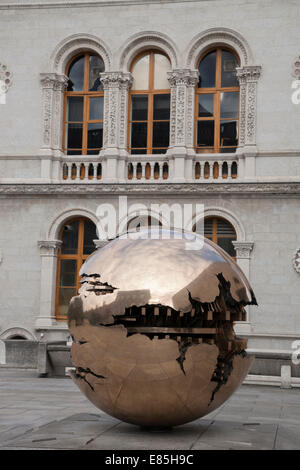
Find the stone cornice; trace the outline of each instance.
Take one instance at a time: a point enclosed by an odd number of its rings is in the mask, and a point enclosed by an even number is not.
[[[206,183],[197,184],[192,183],[136,184],[106,184],[102,183],[98,184],[4,184],[0,185],[0,196],[47,196],[58,195],[64,197],[69,197],[81,195],[90,196],[123,195],[141,195],[145,196],[162,195],[181,195],[192,196],[196,194],[207,195],[213,197],[222,194],[241,197],[251,195],[259,197],[269,196],[276,197],[300,197],[300,183],[295,182],[293,183],[221,183],[216,184]]]
[[[0,10],[19,9],[36,9],[59,8],[75,8],[98,7],[124,6],[131,5],[153,4],[184,3],[193,3],[197,2],[201,3],[205,0],[135,0],[92,0],[80,1],[76,0],[60,1],[55,0],[41,1],[23,1],[18,3],[14,2],[7,2],[0,5]]]

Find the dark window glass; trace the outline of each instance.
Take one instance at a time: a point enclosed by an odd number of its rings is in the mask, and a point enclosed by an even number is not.
[[[223,146],[236,146],[238,142],[237,139],[237,121],[221,121],[220,124],[220,145]]]
[[[132,120],[135,121],[146,121],[148,118],[148,97],[145,95],[134,95],[136,96],[132,96]]]
[[[197,146],[200,147],[200,146],[205,147],[212,147],[214,144],[214,121],[198,121],[197,126]]]
[[[77,294],[75,286],[74,288],[60,288],[59,291],[59,299],[58,304],[59,302],[58,310],[58,314],[61,315],[66,315],[68,310],[70,299]]]
[[[76,254],[77,252],[78,240],[78,220],[74,220],[76,221],[71,222],[63,227],[62,236],[62,240],[61,253],[64,254]]]
[[[82,153],[82,151],[80,150],[68,150],[68,155],[81,155]]]
[[[221,106],[221,112],[220,117],[223,118],[234,118],[238,117],[239,96],[239,92],[223,92],[225,93],[221,93],[220,97],[221,103],[220,108]]]
[[[223,235],[233,236],[235,239],[235,231],[231,224],[222,219],[218,219],[217,222],[218,236]]]
[[[89,123],[88,126],[88,140],[87,145],[89,149],[93,149],[102,147],[103,131],[103,123]]]
[[[89,120],[102,120],[103,118],[103,108],[104,102],[103,104],[104,98],[102,97],[92,97],[94,98],[90,98]]]
[[[89,59],[89,91],[99,91],[103,90],[103,86],[99,76],[101,72],[104,72],[104,62],[97,56],[90,56]]]
[[[132,148],[139,147],[147,147],[147,123],[143,123],[135,122],[131,124],[132,129],[131,130],[131,146]]]
[[[169,143],[169,122],[154,122],[153,125],[153,147],[168,147]]]
[[[75,286],[76,284],[76,260],[61,259],[60,274],[60,286]]]
[[[198,116],[201,117],[212,117],[213,115],[214,99],[214,95],[212,94],[199,94],[198,97]]]
[[[170,94],[157,94],[159,95],[154,95],[154,112],[153,119],[156,120],[169,120],[170,118]]]
[[[73,149],[71,148],[77,149],[81,147],[82,147],[82,124],[74,124],[70,123],[68,126],[68,138],[67,147]]]
[[[206,55],[200,63],[199,68],[199,84],[198,86],[202,88],[211,87],[215,87],[216,71],[216,51],[212,51]]]
[[[147,152],[147,150],[145,149],[132,149],[131,152],[132,155],[141,154],[146,154]]]
[[[167,149],[152,149],[152,153],[153,155],[156,154],[165,154],[167,151]]]
[[[211,237],[213,234],[213,219],[205,219],[204,222],[204,236],[207,237]]]
[[[97,239],[96,227],[94,223],[88,220],[84,220],[84,238],[83,253],[86,254],[90,254],[95,251],[95,246],[93,240]]]
[[[235,55],[228,51],[224,50],[222,50],[222,60],[221,83],[221,87],[239,86],[239,85],[236,74],[236,67],[238,67],[238,62],[235,56]]]
[[[236,254],[234,247],[232,243],[235,239],[235,237],[233,238],[218,238],[218,245],[223,249],[231,256],[233,257],[237,255]]]
[[[67,91],[81,91],[83,90],[84,78],[84,57],[80,56],[73,61],[69,69],[69,75],[68,73],[69,78]]]
[[[83,97],[68,97],[68,121],[82,122],[83,120]]]

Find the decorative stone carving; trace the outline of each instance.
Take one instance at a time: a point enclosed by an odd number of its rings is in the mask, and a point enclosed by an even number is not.
[[[182,69],[175,69],[167,73],[171,91],[171,105],[170,128],[170,147],[178,146],[183,147],[193,147],[193,128],[194,121],[193,117],[194,113],[194,90],[198,80],[198,70]]]
[[[256,105],[257,83],[261,73],[261,66],[246,66],[244,67],[237,67],[237,75],[240,85],[240,128],[239,147],[250,145],[255,146],[256,144]]]
[[[119,148],[126,149],[126,132],[128,92],[129,89],[132,84],[132,77],[130,73],[116,72],[105,72],[100,74],[104,89],[104,127],[103,148]]]
[[[37,242],[40,249],[40,256],[48,256],[53,257],[57,256],[57,252],[58,248],[62,245],[62,241],[60,240],[41,240]]]
[[[0,63],[0,96],[6,94],[9,88],[11,87],[12,83],[12,74],[9,70],[6,64],[2,63]]]
[[[141,51],[147,49],[155,49],[162,50],[170,58],[171,64],[173,68],[177,67],[178,59],[178,52],[176,46],[170,38],[166,34],[150,31],[145,31],[145,32],[136,34],[128,40],[120,56],[120,70],[126,71],[129,70],[132,61],[135,56]]]
[[[65,75],[61,75],[53,73],[42,73],[40,76],[43,93],[43,142],[42,149],[60,149],[61,147],[62,130],[61,126],[63,102],[63,94],[68,82],[68,77]]]
[[[237,258],[242,259],[250,259],[250,255],[254,245],[254,242],[249,242],[233,241],[234,249],[236,250]]]
[[[99,249],[103,247],[109,243],[109,241],[107,240],[102,240],[97,239],[93,240],[93,241],[96,248],[97,249]]]
[[[292,76],[299,80],[300,80],[300,55],[294,59],[292,66]]]
[[[299,248],[294,255],[292,260],[293,266],[296,272],[299,273],[300,273],[300,248]]]
[[[190,43],[187,55],[187,65],[192,68],[196,66],[197,61],[202,52],[212,46],[221,44],[226,45],[236,50],[241,60],[241,64],[244,66],[252,62],[252,54],[249,45],[245,39],[237,32],[227,28],[212,28],[205,31],[196,36]]]

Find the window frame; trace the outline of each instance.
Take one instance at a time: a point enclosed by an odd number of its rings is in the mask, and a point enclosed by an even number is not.
[[[205,224],[203,228],[204,230],[204,237],[212,241],[221,248],[218,243],[218,239],[221,238],[232,238],[232,236],[228,235],[218,235],[218,220],[221,220],[230,225],[233,230],[235,234],[235,238],[234,241],[237,241],[237,233],[235,228],[226,218],[218,216],[211,215],[204,218],[204,225],[207,220],[212,220],[212,235],[210,236],[206,236],[205,233]],[[230,256],[236,261],[236,256],[231,256],[226,250],[226,253]]]
[[[105,64],[101,56],[91,51],[81,51],[71,57],[66,66],[65,70],[65,74],[68,78],[69,70],[73,62],[78,58],[82,56],[84,57],[84,67],[83,90],[79,91],[65,91],[64,94],[63,127],[62,136],[62,151],[64,155],[73,155],[72,154],[67,151],[73,152],[81,151],[80,155],[88,155],[88,151],[95,150],[87,148],[88,138],[88,124],[99,123],[104,123],[104,114],[102,119],[96,120],[89,120],[90,106],[90,97],[103,97],[103,115],[104,113],[104,90],[94,91],[89,91],[89,58],[92,56],[96,56],[102,60],[103,64]],[[67,121],[67,104],[68,96],[74,96],[83,97],[82,140],[81,149],[69,149],[66,147],[67,133],[67,125],[73,123],[75,124],[80,122]],[[103,137],[102,140],[102,146],[96,149],[93,155],[97,155],[103,147]],[[73,156],[77,156],[74,153]]]
[[[61,315],[58,313],[59,301],[59,291],[60,287],[71,288],[75,286],[60,286],[61,260],[76,260],[76,283],[75,287],[76,291],[75,295],[77,295],[80,287],[80,279],[79,272],[81,267],[83,263],[91,254],[84,254],[83,250],[84,246],[84,225],[85,221],[89,221],[93,223],[93,221],[86,217],[79,216],[75,216],[65,221],[64,222],[60,229],[58,239],[62,241],[62,234],[65,226],[77,220],[79,221],[78,227],[78,231],[77,250],[76,254],[61,254],[62,245],[58,248],[57,255],[57,270],[56,274],[55,303],[55,316],[58,321],[65,321],[67,317],[66,315]]]
[[[153,123],[158,122],[170,122],[171,118],[171,103],[170,106],[170,114],[168,120],[153,120],[154,110],[154,95],[165,94],[170,95],[170,103],[171,101],[171,92],[170,87],[167,89],[154,89],[154,58],[155,54],[160,54],[166,57],[170,63],[170,71],[171,69],[171,61],[167,54],[160,50],[156,49],[151,49],[149,50],[145,50],[139,53],[133,60],[130,67],[131,74],[134,66],[143,56],[149,55],[148,90],[134,90],[130,89],[129,94],[128,112],[127,145],[127,150],[130,155],[136,155],[131,153],[132,150],[139,150],[143,151],[146,150],[146,154],[152,154],[153,149],[156,150],[162,150],[166,152],[169,146],[165,147],[153,147]],[[148,110],[147,117],[147,121],[139,121],[131,119],[132,105],[132,95],[147,95]],[[131,147],[131,126],[132,122],[147,123],[147,146],[142,148]],[[169,142],[170,140],[170,127],[169,129]]]
[[[196,85],[195,94],[195,111],[194,120],[195,124],[194,141],[194,146],[196,154],[211,153],[220,153],[226,155],[226,152],[221,152],[221,148],[233,148],[233,146],[221,147],[220,142],[220,121],[229,120],[233,118],[221,118],[220,99],[221,93],[228,92],[238,92],[238,114],[237,118],[238,134],[238,141],[237,145],[233,150],[234,154],[239,144],[240,108],[240,85],[233,87],[221,87],[222,61],[222,49],[231,53],[236,57],[238,63],[238,67],[240,67],[240,59],[235,50],[225,45],[219,45],[217,46],[212,46],[204,51],[200,56],[197,62],[197,69],[198,71],[201,61],[210,53],[216,50],[216,68],[215,87],[200,88]],[[198,121],[214,121],[214,147],[197,147]],[[201,94],[213,94],[213,117],[198,117],[198,96]]]

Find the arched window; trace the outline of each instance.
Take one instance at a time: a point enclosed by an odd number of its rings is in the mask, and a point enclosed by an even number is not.
[[[160,52],[156,51],[146,51],[136,57],[131,66],[131,72],[133,76],[133,84],[130,92],[129,115],[129,124],[130,128],[128,133],[129,139],[128,147],[131,154],[159,154],[166,153],[169,143],[170,109],[170,93],[169,84],[167,78],[167,73],[171,68],[171,64],[167,56]]]
[[[218,245],[223,249],[231,256],[235,258],[236,254],[232,241],[236,241],[236,233],[234,227],[227,221],[222,218],[216,217],[208,217],[204,219],[204,236],[212,241]]]
[[[200,59],[199,64],[199,80],[198,87],[196,91],[196,124],[195,147],[197,153],[218,153],[235,152],[238,142],[239,116],[239,85],[236,73],[236,69],[239,65],[239,61],[235,53],[223,47],[219,47],[205,53]]]
[[[87,52],[78,55],[70,61],[66,69],[66,74],[69,78],[67,90],[65,94],[64,117],[63,152],[69,155],[89,155],[98,154],[102,146],[103,134],[103,116],[104,96],[103,87],[99,76],[100,72],[104,72],[104,63],[100,57]]]
[[[97,239],[96,228],[95,224],[88,219],[84,218],[76,218],[68,221],[64,224],[60,232],[59,239],[62,240],[62,244],[58,251],[57,279],[56,298],[56,313],[57,319],[65,319],[67,312],[70,299],[76,295],[80,286],[79,280],[79,271],[86,258],[95,250],[95,246],[92,240]]]

